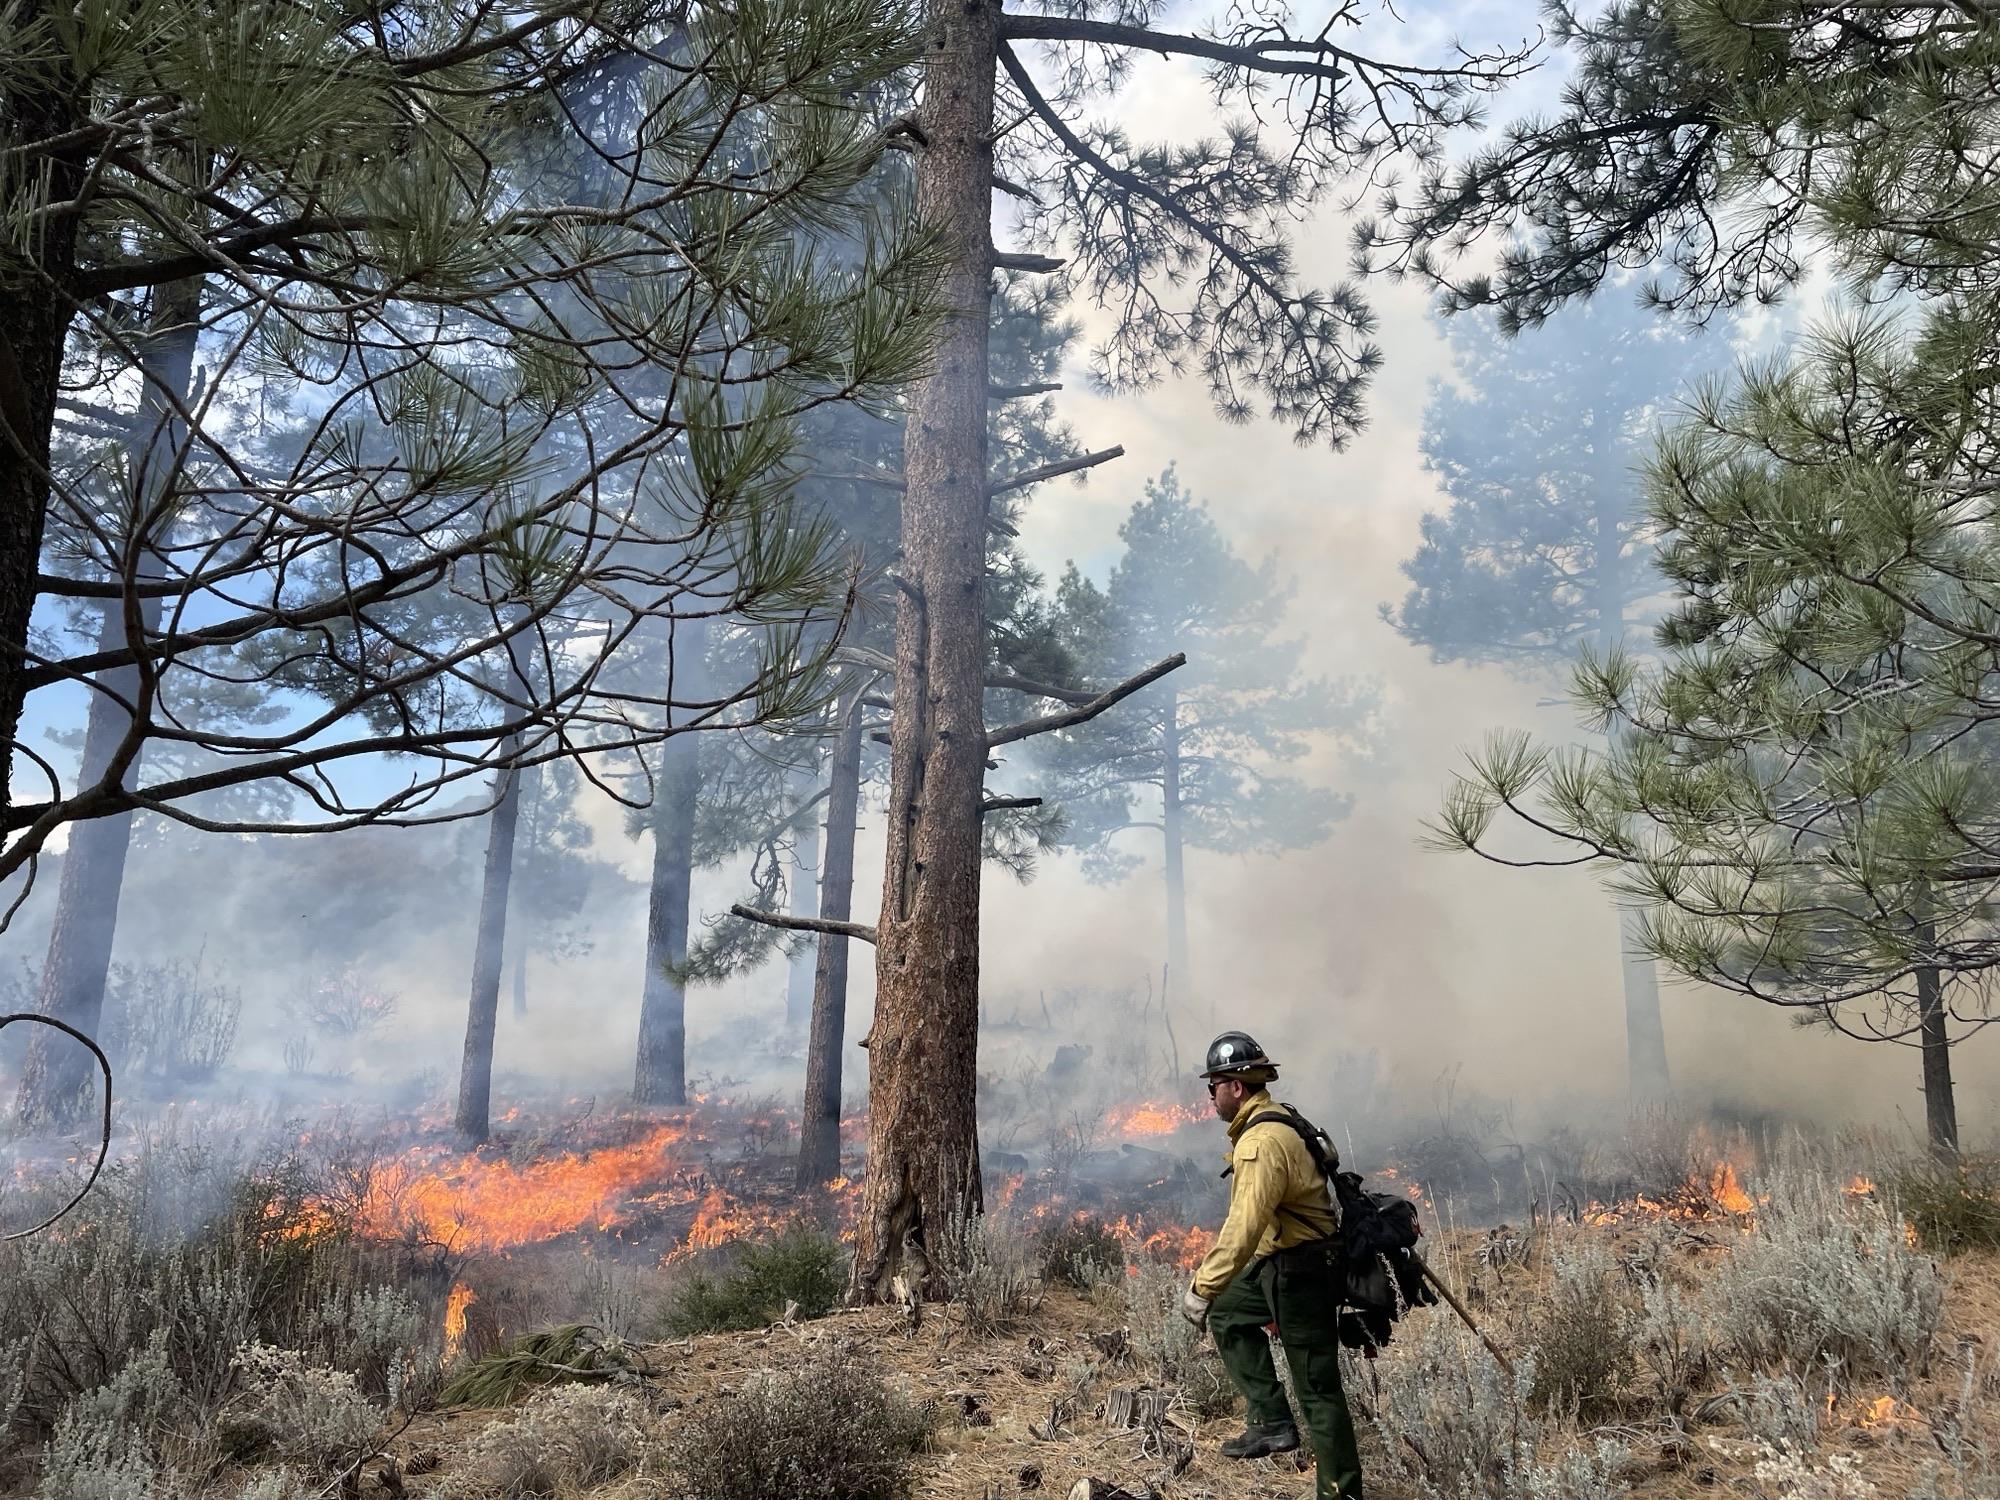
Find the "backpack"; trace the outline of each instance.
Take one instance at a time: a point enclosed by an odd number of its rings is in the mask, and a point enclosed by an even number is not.
[[[1324,1132],[1303,1118],[1294,1107],[1289,1105],[1254,1116],[1248,1126],[1271,1122],[1287,1124],[1299,1134],[1320,1174],[1328,1183],[1340,1213],[1339,1229],[1330,1248],[1331,1268],[1342,1284],[1339,1338],[1346,1347],[1372,1352],[1390,1342],[1393,1325],[1409,1307],[1434,1305],[1439,1299],[1424,1277],[1414,1250],[1422,1233],[1415,1203],[1402,1196],[1367,1192],[1359,1173],[1339,1171],[1338,1152]]]

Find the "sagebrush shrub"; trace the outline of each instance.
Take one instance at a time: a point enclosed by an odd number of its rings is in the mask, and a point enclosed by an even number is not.
[[[321,1500],[325,1485],[313,1482],[283,1465],[275,1469],[265,1470],[249,1478],[235,1495],[234,1500]]]
[[[720,1274],[692,1272],[669,1300],[662,1320],[666,1332],[673,1337],[762,1327],[778,1320],[790,1304],[802,1318],[821,1318],[838,1305],[847,1285],[847,1254],[836,1238],[822,1230],[800,1224],[770,1242],[745,1246],[736,1252],[733,1265]]]
[[[632,1390],[567,1384],[537,1393],[512,1420],[487,1428],[473,1444],[469,1476],[456,1482],[455,1489],[506,1500],[546,1500],[566,1490],[611,1483],[643,1468],[648,1452],[644,1401]]]
[[[1037,1258],[1044,1283],[1065,1285],[1087,1293],[1125,1274],[1126,1258],[1123,1245],[1110,1227],[1088,1213],[1079,1213],[1046,1227],[1037,1239]]]
[[[372,1394],[384,1389],[395,1339],[429,1340],[428,1320],[408,1296],[388,1290],[369,1250],[321,1212],[313,1179],[296,1159],[249,1161],[220,1141],[146,1141],[135,1159],[113,1166],[57,1233],[0,1245],[0,1348],[25,1343],[18,1411],[32,1431],[47,1433],[69,1401],[110,1381],[138,1352],[161,1339],[168,1365],[196,1413],[213,1416],[238,1388],[237,1350],[249,1342],[306,1350],[320,1362],[350,1370]],[[0,1391],[12,1383],[0,1372]]]
[[[1810,1458],[1796,1450],[1770,1447],[1767,1443],[1754,1466],[1753,1475],[1762,1493],[1772,1500],[1874,1500],[1882,1492],[1860,1472],[1860,1460],[1853,1455],[1837,1454],[1822,1459]]]
[[[1037,1284],[1026,1239],[1016,1227],[993,1215],[953,1217],[927,1248],[933,1271],[951,1302],[956,1303],[970,1332],[985,1335],[1002,1332],[1038,1306]]]
[[[175,1500],[183,1491],[162,1460],[162,1445],[183,1414],[184,1395],[166,1359],[163,1340],[156,1338],[124,1364],[109,1381],[72,1399],[59,1415],[42,1458],[42,1475],[37,1493],[45,1500]]]
[[[1801,1377],[1787,1372],[1774,1375],[1754,1374],[1740,1397],[1744,1423],[1753,1438],[1773,1450],[1811,1450],[1819,1442],[1821,1404],[1809,1394]]]
[[[1530,1339],[1536,1370],[1530,1398],[1538,1409],[1596,1417],[1615,1405],[1636,1364],[1633,1318],[1626,1300],[1620,1268],[1603,1245],[1588,1241],[1557,1247],[1550,1284],[1535,1304]]]
[[[1730,1358],[1752,1366],[1779,1366],[1798,1372],[1827,1369],[1837,1381],[1882,1381],[1899,1393],[1926,1367],[1943,1313],[1943,1280],[1932,1260],[1908,1245],[1900,1219],[1872,1201],[1851,1197],[1827,1174],[1790,1171],[1778,1173],[1753,1233],[1743,1236],[1709,1278],[1707,1289],[1717,1344]]]
[[[1530,1410],[1529,1400],[1537,1379],[1533,1352],[1517,1357],[1512,1381],[1472,1334],[1454,1322],[1427,1317],[1412,1337],[1400,1338],[1378,1363],[1383,1390],[1375,1412],[1389,1461],[1413,1484],[1420,1500],[1609,1500],[1628,1492],[1621,1475],[1631,1456],[1620,1444],[1600,1440],[1588,1445],[1558,1442],[1565,1435],[1559,1422]]]
[[[1679,1416],[1709,1375],[1713,1362],[1712,1339],[1705,1311],[1699,1297],[1677,1283],[1663,1267],[1640,1284],[1640,1311],[1633,1331],[1637,1360],[1660,1407],[1670,1415]]]
[[[791,1370],[759,1373],[734,1394],[704,1404],[699,1420],[682,1420],[669,1427],[663,1460],[669,1491],[680,1500],[900,1500],[913,1490],[914,1460],[927,1441],[929,1427],[912,1402],[838,1350],[818,1356]]]
[[[1172,1266],[1143,1261],[1133,1267],[1124,1284],[1130,1347],[1141,1368],[1153,1382],[1171,1390],[1194,1414],[1205,1420],[1225,1415],[1234,1410],[1239,1400],[1211,1340],[1181,1317],[1180,1304],[1186,1283],[1184,1273]],[[1284,1360],[1276,1360],[1282,1379],[1288,1371]]]
[[[251,1343],[238,1352],[238,1364],[243,1380],[240,1415],[256,1426],[278,1457],[313,1474],[324,1476],[341,1473],[373,1449],[383,1414],[362,1394],[352,1373],[311,1364],[303,1353]]]
[[[1931,1157],[1907,1164],[1895,1173],[1888,1184],[1892,1200],[1910,1224],[1922,1247],[1935,1254],[1952,1255],[1971,1249],[2000,1249],[2000,1160],[1970,1157],[1948,1163]]]

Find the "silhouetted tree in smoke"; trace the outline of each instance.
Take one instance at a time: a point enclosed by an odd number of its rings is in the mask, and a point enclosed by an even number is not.
[[[248,781],[282,785],[286,826],[327,828],[477,814],[437,795],[457,783],[487,784],[503,824],[517,767],[561,756],[627,757],[683,726],[657,688],[607,695],[604,671],[643,623],[668,621],[701,594],[699,613],[741,611],[790,636],[838,613],[848,580],[823,531],[789,519],[793,422],[818,406],[892,388],[920,364],[935,325],[936,241],[854,201],[885,143],[846,102],[908,65],[911,17],[883,0],[710,9],[648,3],[580,16],[567,4],[493,10],[399,3],[310,16],[171,1],[134,27],[113,7],[15,9],[0,24],[0,119],[16,191],[0,211],[0,318],[14,351],[0,384],[0,879],[29,865],[58,827],[143,809],[218,828],[190,799]],[[97,776],[63,776],[20,738],[28,696],[82,681],[104,694],[124,667],[138,674],[119,742]],[[151,409],[173,412],[173,438],[142,489],[117,491],[111,462],[68,463],[50,444],[58,420],[83,422],[119,447]],[[149,295],[205,280],[192,384],[148,370],[143,323]],[[785,670],[716,693],[776,717],[809,711],[826,685],[792,651],[770,652]],[[200,712],[202,681],[257,682],[288,704],[278,721],[251,730]],[[69,600],[99,600],[123,615],[122,641],[81,640],[58,615]],[[80,1075],[42,1048],[29,1111],[53,1109]],[[145,774],[138,752],[161,740],[202,750],[207,762],[183,774]],[[484,1134],[476,1001],[460,1124]],[[866,254],[833,265],[813,246],[867,218]],[[14,767],[33,765],[41,793],[20,796]],[[596,186],[580,199],[576,163],[587,155]]]
[[[1562,753],[1509,736],[1492,743],[1446,800],[1439,839],[1511,863],[1524,857],[1493,843],[1501,814],[1567,845],[1560,859],[1599,866],[1644,914],[1643,945],[1676,969],[1848,1031],[1921,1049],[1930,1139],[1944,1153],[1958,1142],[1949,1053],[1954,1038],[1985,1023],[1987,974],[2000,959],[1991,916],[2000,825],[1990,768],[2000,574],[1994,567],[1994,380],[2000,347],[2000,191],[1986,149],[2000,118],[1992,64],[2000,17],[1984,6],[1836,3],[1748,14],[1723,0],[1628,0],[1587,17],[1555,12],[1577,66],[1557,113],[1519,126],[1465,164],[1438,164],[1363,237],[1368,253],[1443,284],[1448,308],[1494,303],[1508,329],[1539,321],[1623,267],[1654,269],[1660,305],[1693,316],[1777,295],[1803,276],[1808,242],[1861,294],[1897,296],[1905,317],[1845,317],[1813,335],[1789,360],[1712,387],[1653,454],[1645,487],[1674,606],[1659,634],[1666,660],[1649,671],[1622,654],[1585,657],[1575,697],[1617,736],[1607,753]],[[1491,274],[1461,272],[1459,258],[1488,230],[1525,230]]]
[[[1184,853],[1190,846],[1234,854],[1308,847],[1326,838],[1351,800],[1283,773],[1279,767],[1304,755],[1312,735],[1333,731],[1365,744],[1376,695],[1362,684],[1306,678],[1300,670],[1301,643],[1277,637],[1293,590],[1278,579],[1275,557],[1253,567],[1238,557],[1171,466],[1146,489],[1119,530],[1126,549],[1101,589],[1070,566],[1058,592],[1058,632],[1089,674],[1115,678],[1175,647],[1186,650],[1190,664],[1109,715],[1047,737],[1041,744],[1042,792],[1067,815],[1069,841],[1084,851],[1085,873],[1102,882],[1125,878],[1138,862],[1124,833],[1158,834],[1164,865],[1169,983],[1185,997],[1197,990],[1189,960]]]
[[[1295,282],[1286,238],[1292,214],[1336,182],[1405,148],[1426,149],[1473,114],[1469,95],[1516,72],[1518,57],[1466,57],[1434,69],[1385,64],[1342,47],[1333,29],[1359,13],[1341,4],[1298,32],[1274,9],[1231,9],[1212,36],[1156,26],[1152,3],[1005,7],[996,0],[935,0],[926,7],[920,105],[911,121],[920,212],[942,233],[954,265],[944,290],[953,315],[931,371],[912,386],[905,448],[885,867],[877,939],[877,1000],[870,1052],[869,1167],[857,1238],[856,1291],[885,1294],[905,1252],[982,1205],[975,1116],[982,822],[1008,800],[986,796],[985,773],[994,749],[1103,711],[1117,696],[1108,692],[998,728],[986,722],[985,545],[996,486],[986,455],[989,403],[1023,394],[993,379],[987,311],[995,268],[1067,271],[1118,323],[1094,362],[1116,389],[1136,389],[1183,365],[1198,366],[1225,416],[1246,417],[1260,401],[1302,441],[1342,442],[1359,420],[1361,394],[1377,360],[1369,314],[1349,287],[1323,292]],[[1135,50],[1204,64],[1218,101],[1247,113],[1220,135],[1186,145],[1138,147],[1117,130],[1078,123],[1111,91]],[[997,252],[992,242],[996,190],[1016,199],[1031,253]],[[1016,48],[1041,43],[1053,67],[1040,78]],[[1258,121],[1283,120],[1283,144],[1268,147]]]
[[[1447,510],[1424,515],[1420,547],[1402,566],[1413,587],[1384,617],[1403,637],[1429,647],[1433,661],[1497,662],[1533,679],[1553,681],[1570,666],[1583,643],[1605,653],[1626,647],[1634,626],[1644,626],[1644,602],[1662,592],[1639,490],[1639,467],[1660,421],[1674,412],[1693,378],[1728,362],[1731,352],[1721,329],[1705,337],[1675,329],[1628,298],[1610,292],[1511,339],[1490,315],[1466,314],[1444,325],[1453,365],[1450,378],[1436,382],[1426,408],[1422,440],[1426,463],[1452,502]],[[1653,962],[1637,946],[1633,914],[1619,916],[1629,1084],[1634,1100],[1662,1099],[1671,1086]]]
[[[589,915],[596,888],[609,867],[591,853],[595,833],[580,814],[579,795],[587,784],[573,762],[558,760],[535,766],[523,773],[520,869],[512,890],[507,933],[513,952],[512,1009],[516,1018],[528,1014],[527,960],[536,955],[558,961],[588,953],[591,943]]]

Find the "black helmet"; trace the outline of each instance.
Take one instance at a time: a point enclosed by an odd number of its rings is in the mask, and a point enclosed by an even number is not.
[[[1265,1069],[1275,1072],[1277,1066],[1255,1039],[1241,1030],[1220,1034],[1208,1047],[1205,1069],[1202,1076],[1207,1079]]]

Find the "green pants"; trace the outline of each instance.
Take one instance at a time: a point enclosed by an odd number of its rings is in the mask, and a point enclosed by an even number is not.
[[[1293,1421],[1275,1366],[1264,1325],[1276,1322],[1285,1351],[1306,1432],[1316,1459],[1318,1500],[1362,1500],[1362,1477],[1355,1435],[1344,1394],[1339,1364],[1336,1297],[1324,1266],[1263,1262],[1248,1267],[1213,1302],[1208,1323],[1231,1381],[1246,1399],[1252,1425]]]

